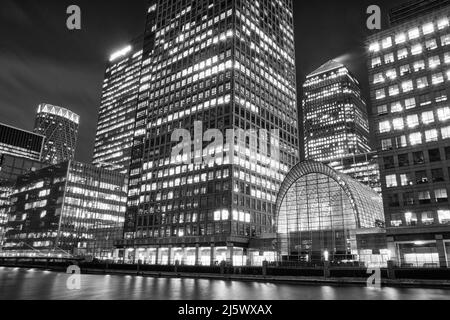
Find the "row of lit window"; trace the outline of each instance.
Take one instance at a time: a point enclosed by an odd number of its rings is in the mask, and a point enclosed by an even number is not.
[[[433,22],[429,22],[424,24],[420,27],[415,27],[410,29],[406,32],[399,33],[393,37],[391,36],[387,37],[380,42],[375,42],[369,45],[369,51],[374,52],[378,52],[381,50],[390,49],[393,45],[393,41],[397,45],[403,44],[409,40],[413,40],[418,39],[422,34],[423,36],[432,34],[438,30],[443,30],[449,26],[449,21],[447,17],[438,20],[436,24]]]
[[[420,55],[424,52],[424,48],[422,44],[419,43],[414,45],[410,48],[410,52],[411,56],[415,56]],[[438,45],[436,39],[432,39],[425,42],[425,50],[430,51],[437,49]],[[407,58],[409,54],[408,49],[404,48],[397,51],[397,62]],[[394,53],[389,53],[384,56],[384,64],[390,64],[396,61]],[[441,46],[444,47],[450,45],[450,34],[446,34],[440,38]],[[381,57],[376,57],[371,60],[371,64],[372,68],[374,68],[382,65],[382,61]]]
[[[450,224],[450,210],[437,210],[437,215],[433,212],[425,212],[421,213],[421,218],[420,222],[424,225],[431,225],[436,223],[435,215],[439,224]],[[418,225],[418,213],[411,212],[407,212],[403,214],[392,214],[390,223],[392,227],[413,226]]]
[[[419,115],[415,114],[411,114],[404,118],[403,117],[390,120],[383,121],[379,123],[379,133],[387,133],[393,130],[404,130],[406,126],[410,129],[414,129],[420,125]],[[421,114],[421,121],[422,125],[429,125],[435,123],[435,115],[433,111],[426,111]],[[444,122],[450,120],[450,107],[445,107],[437,109],[437,117],[439,121]]]
[[[425,143],[436,142],[439,140],[439,134],[437,129],[426,130],[425,133],[417,132],[413,133],[408,136],[409,144],[411,146],[415,146],[420,145],[424,143],[424,136],[425,134]],[[391,150],[393,147],[392,143],[392,139],[383,139],[382,142],[382,150]],[[441,139],[450,139],[450,126],[441,129]],[[397,139],[397,146],[398,148],[407,146],[407,140],[406,136],[402,136]]]
[[[416,105],[416,98],[409,98],[402,101],[397,101],[390,104],[390,110],[388,108],[388,105],[382,105],[377,107],[377,113],[379,116],[388,115],[390,111],[390,113],[397,113],[402,112],[405,110],[415,109]],[[435,103],[439,103],[447,101],[447,96],[445,90],[436,93],[435,98]],[[423,106],[429,105],[432,102],[431,97],[427,96],[427,97],[424,96],[422,100],[420,105]],[[447,120],[446,118],[442,118],[441,121]]]
[[[392,81],[397,79],[398,75],[396,68],[388,69],[385,73],[378,73],[374,75],[373,80],[373,84],[385,83],[386,78]],[[437,55],[432,57],[428,58],[428,67],[431,71],[441,65],[441,58]],[[425,60],[420,60],[413,63],[413,68],[416,73],[420,71],[425,70]],[[412,72],[409,64],[398,67],[400,76],[408,75]],[[444,55],[444,64],[450,64],[450,52],[446,52]]]
[[[401,87],[401,92],[400,90],[400,86],[396,84],[388,87],[387,89],[389,97],[397,96],[401,93],[407,93],[415,90],[413,80],[407,80],[402,82]],[[416,89],[422,89],[426,88],[430,85],[428,77],[424,76],[416,79]],[[431,85],[438,85],[444,83],[445,80],[442,72],[431,75]],[[386,98],[386,88],[382,88],[375,91],[375,99],[380,100]],[[447,81],[450,81],[450,69],[447,73]]]

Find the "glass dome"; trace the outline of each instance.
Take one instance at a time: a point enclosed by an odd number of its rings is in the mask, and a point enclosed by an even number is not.
[[[359,229],[379,227],[384,221],[382,199],[374,190],[344,174],[339,173],[327,166],[318,162],[306,161],[295,166],[287,176],[282,185],[278,196],[276,210],[276,225],[278,250],[281,260],[311,262],[328,260],[333,261],[352,260],[356,240],[352,238],[352,231]]]

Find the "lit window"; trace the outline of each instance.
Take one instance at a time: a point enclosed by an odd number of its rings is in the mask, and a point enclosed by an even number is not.
[[[374,68],[380,66],[382,64],[381,59],[380,57],[376,57],[378,58],[373,58],[372,61],[372,68]]]
[[[401,186],[407,186],[412,184],[412,182],[409,175],[407,174],[401,174],[400,177]]]
[[[400,102],[395,102],[391,104],[391,111],[392,113],[401,112],[403,111],[403,108]]]
[[[382,73],[379,73],[374,75],[374,79],[373,83],[375,84],[384,82],[384,78]]]
[[[409,39],[412,40],[417,38],[421,35],[420,34],[419,28],[414,28],[408,31],[408,33]]]
[[[413,146],[417,145],[422,144],[422,134],[419,132],[415,133],[413,133],[409,135],[410,144]]]
[[[395,139],[396,147],[399,148],[403,148],[407,147],[407,141],[406,136],[402,135],[404,136],[396,137]]]
[[[374,52],[378,52],[380,50],[380,46],[378,42],[374,43],[372,43],[369,47],[369,51]]]
[[[416,102],[415,98],[410,98],[405,100],[405,108],[408,109],[412,109],[416,107]],[[412,85],[412,80],[411,82],[411,87]]]
[[[382,150],[384,151],[388,150],[392,150],[392,139],[385,139],[381,141],[382,143]]]
[[[442,46],[445,46],[450,44],[450,34],[448,34],[441,37],[441,42]]]
[[[447,189],[439,189],[435,190],[435,197],[437,202],[446,202],[448,200],[448,196]]]
[[[379,100],[385,98],[386,95],[385,90],[386,89],[378,89],[380,90],[376,90],[375,96],[376,94],[376,99]]]
[[[445,52],[447,53],[444,53],[444,63],[446,64],[450,64],[450,54],[449,52]]]
[[[388,114],[388,110],[387,105],[381,105],[383,106],[379,106],[378,105],[377,110],[378,115],[384,115]]]
[[[418,44],[414,45],[411,49],[411,54],[413,55],[417,55],[422,54],[423,50],[422,46],[421,44]]]
[[[430,51],[435,49],[439,46],[437,46],[437,41],[435,39],[431,39],[431,40],[426,41],[426,44],[425,45],[427,50]]]
[[[438,140],[438,133],[436,129],[432,129],[425,132],[426,143],[427,142],[434,142]]]
[[[418,193],[418,195],[419,203],[424,204],[430,203],[431,197],[430,192],[428,191],[422,191]]]
[[[432,77],[432,83],[433,85],[437,85],[443,83],[444,81],[444,77],[442,73],[440,72],[436,74],[433,74]]]
[[[221,212],[220,210],[216,210],[214,213],[214,221],[220,221],[221,219]]]
[[[428,61],[429,65],[430,68],[433,69],[440,65],[441,63],[439,56],[432,56],[434,57],[430,57]]]
[[[386,75],[389,79],[394,80],[397,78],[397,73],[395,69],[391,69],[387,71],[386,70]]]
[[[449,22],[448,18],[444,18],[438,21],[438,29],[441,30],[449,26]]]
[[[389,89],[389,96],[395,96],[399,94],[400,93],[398,85],[393,85],[395,86],[390,86]]]
[[[414,66],[414,71],[417,72],[425,69],[425,62],[422,60],[415,62],[413,68]]]
[[[441,129],[442,140],[443,139],[450,139],[450,125],[449,127],[445,127]]]
[[[396,35],[395,39],[395,43],[397,44],[401,44],[405,42],[406,42],[406,35],[403,33],[401,34]]]
[[[437,110],[438,117],[441,122],[445,121],[450,120],[450,107],[445,107]]]
[[[412,91],[414,88],[413,89],[413,84],[412,80],[408,80],[403,82],[402,83],[402,89],[404,93]]]
[[[408,116],[407,117],[407,122],[408,128],[412,129],[418,126],[419,124],[419,120],[418,115],[410,115]]]
[[[379,129],[380,133],[384,133],[392,131],[391,130],[391,126],[389,121],[384,121],[379,123]]]
[[[403,118],[396,118],[398,119],[393,119],[393,126],[394,130],[403,130],[404,128],[404,122]]]
[[[389,37],[387,38],[382,41],[382,45],[383,49],[386,49],[391,47],[392,45],[392,39],[393,38]]]
[[[393,63],[395,61],[394,56],[394,54],[392,53],[388,54],[387,53],[384,57],[385,62],[386,64],[391,63]]]
[[[417,79],[417,88],[422,89],[420,88],[424,88],[428,86],[428,81],[427,77],[422,77]]]
[[[397,177],[396,175],[390,175],[386,176],[386,186],[389,188],[397,187],[398,186]]]
[[[433,23],[429,22],[431,23],[428,23],[424,25],[423,24],[422,30],[424,35],[430,34],[434,32],[434,27]]]
[[[450,223],[450,210],[438,210],[438,215],[439,223],[442,224],[446,224]]]
[[[404,49],[399,50],[397,54],[398,60],[400,60],[404,59],[408,57],[408,51],[406,48]]]
[[[428,124],[434,123],[434,115],[432,111],[430,111],[422,113],[422,120],[423,124],[429,125]]]
[[[403,76],[410,73],[410,66],[408,65],[403,65],[405,66],[401,66],[400,69],[400,75]]]

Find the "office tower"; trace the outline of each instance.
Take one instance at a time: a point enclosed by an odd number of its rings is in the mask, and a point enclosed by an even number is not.
[[[330,60],[307,76],[303,88],[304,92],[303,109],[304,142],[306,159],[322,162],[343,173],[347,174],[361,182],[372,187],[376,192],[381,192],[378,163],[376,155],[371,149],[369,145],[370,138],[368,113],[366,104],[361,94],[359,82],[343,64],[334,60]]]
[[[43,164],[40,161],[43,148],[44,140],[43,136],[6,125],[0,123],[0,251],[2,247],[10,205],[9,197],[12,192],[15,179],[20,175],[34,168],[41,168]]]
[[[137,105],[137,101],[140,85],[140,76],[142,60],[143,39],[141,37],[136,39],[120,50],[111,55],[109,63],[106,69],[96,137],[93,162],[102,167],[128,174],[134,137]]]
[[[55,164],[74,159],[75,151],[77,142],[80,117],[71,111],[60,107],[47,104],[40,104],[37,111],[34,132],[39,134],[45,136],[45,141],[42,156],[42,161],[51,164]]]
[[[445,8],[418,15],[413,15],[415,19],[408,19],[368,38],[368,62],[370,87],[373,110],[373,125],[376,129],[386,221],[388,228],[388,240],[392,255],[400,264],[420,266],[447,266],[447,256],[450,251],[447,241],[450,237],[449,173],[450,163],[450,109],[448,102],[450,83],[450,31],[449,24],[450,6]]]
[[[9,254],[16,254],[22,256],[49,255],[92,255],[98,258],[113,258],[113,242],[117,239],[122,237],[126,200],[126,179],[125,175],[103,169],[90,165],[72,161],[67,161],[19,176],[10,200],[14,204],[9,213],[8,229],[4,249]]]
[[[13,191],[15,182],[18,177],[30,171],[40,169],[46,165],[41,162],[27,158],[20,157],[0,152],[0,249],[1,251],[3,235],[6,231],[6,224],[8,220],[8,215],[11,204],[10,201],[10,196]],[[43,143],[43,136],[41,140]]]
[[[44,136],[16,128],[0,123],[0,154],[8,154],[14,156],[21,157],[37,161],[41,160],[42,153],[44,141]]]
[[[359,83],[344,65],[332,59],[307,76],[306,81],[303,86],[304,93],[303,110],[303,120],[305,140],[306,158],[322,162],[331,160],[349,155],[370,152],[369,141],[369,124],[366,104],[362,98]]]
[[[125,259],[136,259],[159,263],[213,264],[223,261],[236,264],[245,264],[251,245],[251,240],[273,231],[273,214],[278,188],[291,167],[298,162],[298,148],[295,65],[292,0],[272,2],[247,0],[205,1],[179,1],[155,2],[150,5],[144,44],[143,65],[147,72],[143,72],[140,91],[137,130],[130,171],[129,199],[124,234],[125,240],[117,245],[126,249]],[[250,151],[253,139],[233,139],[212,149],[185,153],[180,158],[172,157],[173,148],[181,141],[176,136],[176,143],[171,139],[175,129],[186,129],[195,140],[193,145],[207,147],[212,140],[202,143],[201,134],[210,129],[217,129],[225,135],[227,129],[257,130],[259,134],[258,146]],[[203,131],[195,126],[195,122],[203,123]],[[215,161],[201,160],[215,155]],[[246,142],[237,146],[237,141]]]

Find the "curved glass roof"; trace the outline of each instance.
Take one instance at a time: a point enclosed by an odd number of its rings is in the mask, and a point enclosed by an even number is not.
[[[327,176],[336,182],[342,188],[349,200],[354,211],[357,224],[357,228],[371,228],[375,227],[375,220],[385,221],[382,199],[373,189],[355,180],[349,176],[338,172],[327,166],[321,163],[313,161],[305,161],[296,165],[288,174],[282,184],[277,198],[276,211],[277,219],[280,212],[281,206],[290,188],[298,181],[308,175],[315,174],[321,174]],[[302,195],[308,197],[307,193]],[[308,190],[303,191],[307,192]]]
[[[382,199],[374,190],[344,174],[338,172],[319,162],[306,161],[296,165],[289,173],[283,183],[277,198],[275,223],[279,253],[284,260],[307,261],[320,261],[326,251],[333,260],[345,260],[352,259],[355,247],[355,240],[352,235],[352,230],[378,227],[380,222],[384,222]]]

